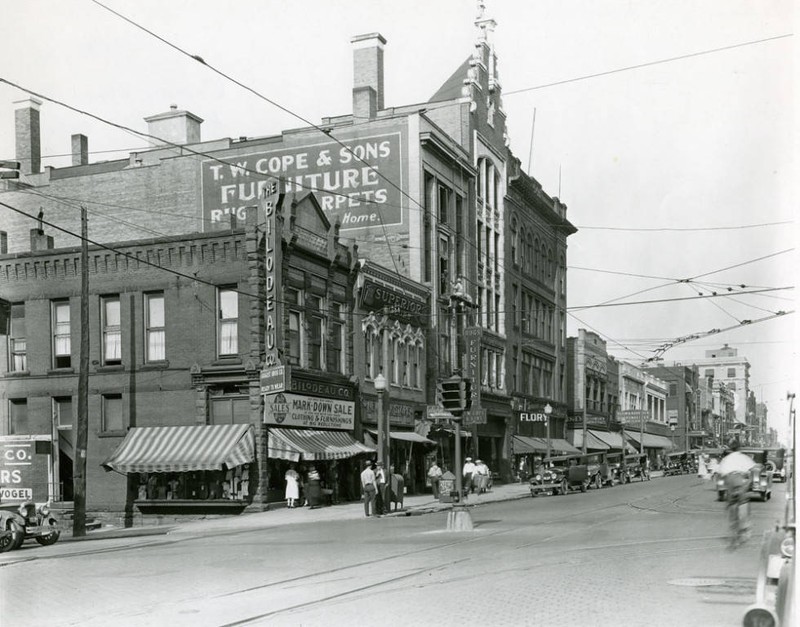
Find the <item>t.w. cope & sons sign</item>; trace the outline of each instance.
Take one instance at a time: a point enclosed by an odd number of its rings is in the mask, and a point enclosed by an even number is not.
[[[308,396],[286,393],[281,393],[265,397],[264,424],[321,429],[338,429],[349,430],[354,429],[355,402],[343,400]]]
[[[403,190],[404,185],[401,132],[393,132],[337,141],[326,141],[240,154],[234,154],[202,162],[203,217],[207,230],[231,225],[226,216],[234,214],[243,222],[245,207],[257,204],[272,179],[279,178],[286,183],[286,193],[312,191],[331,222],[340,219],[342,230],[389,226],[402,223]]]

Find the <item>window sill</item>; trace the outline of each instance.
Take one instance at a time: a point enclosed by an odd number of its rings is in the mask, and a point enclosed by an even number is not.
[[[73,374],[75,373],[74,367],[67,367],[65,368],[59,368],[49,369],[47,372],[48,375]]]
[[[240,365],[243,363],[241,357],[238,355],[234,355],[230,356],[221,356],[216,359],[211,365],[216,367],[223,366],[229,366]]]
[[[113,431],[108,431],[98,432],[97,435],[98,438],[114,438],[125,437],[129,431],[125,430],[115,430]]]
[[[114,372],[124,371],[124,365],[120,364],[115,364],[113,365],[106,365],[97,367],[96,370],[97,373]]]
[[[30,376],[30,371],[28,370],[22,370],[18,371],[9,371],[3,376],[8,377],[25,377]]]
[[[162,361],[157,361],[144,363],[140,368],[141,371],[148,370],[163,370],[169,368],[169,360],[164,360]]]

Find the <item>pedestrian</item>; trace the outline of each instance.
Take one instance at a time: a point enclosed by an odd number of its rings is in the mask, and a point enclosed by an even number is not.
[[[488,467],[482,460],[478,459],[476,462],[475,476],[475,480],[474,482],[478,490],[479,494],[484,492],[488,489],[489,483],[489,476],[490,472]]]
[[[376,477],[372,467],[372,461],[368,460],[364,463],[365,467],[360,476],[364,502],[365,516],[368,517],[375,514],[375,505],[377,490]]]
[[[319,473],[313,465],[308,472],[307,481],[307,499],[310,509],[318,508],[321,498],[321,481]]]
[[[376,510],[379,516],[385,512],[388,505],[387,501],[388,495],[386,492],[387,486],[387,476],[382,462],[378,461],[376,465],[375,474],[377,490],[376,503]]]
[[[439,497],[439,485],[442,474],[443,474],[441,469],[434,460],[431,465],[428,472],[428,478],[430,479],[433,497],[437,500]]]
[[[465,492],[469,491],[471,493],[473,489],[472,482],[472,477],[475,472],[475,465],[471,457],[466,457],[465,463],[464,463],[462,471],[463,482],[464,482],[463,488]]]
[[[299,475],[295,469],[294,464],[291,464],[285,475],[286,486],[285,491],[285,496],[288,508],[296,508],[295,502],[299,499]]]

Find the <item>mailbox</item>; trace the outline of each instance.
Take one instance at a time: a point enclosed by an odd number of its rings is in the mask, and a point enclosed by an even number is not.
[[[439,487],[439,502],[449,503],[453,502],[455,491],[455,476],[452,472],[448,471],[440,476]]]

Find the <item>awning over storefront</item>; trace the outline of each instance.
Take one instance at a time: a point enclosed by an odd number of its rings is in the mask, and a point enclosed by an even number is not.
[[[588,430],[586,432],[586,447],[587,451],[606,451],[612,447],[595,435],[595,432]],[[579,429],[574,431],[573,437],[574,439],[574,446],[579,449],[582,449],[583,445],[583,431]]]
[[[551,452],[558,452],[564,454],[572,454],[581,453],[581,451],[570,444],[566,440],[562,439],[555,438],[551,438]]]
[[[659,448],[667,451],[672,449],[673,447],[671,440],[664,436],[655,435],[655,434],[644,433],[643,443],[645,448]],[[641,444],[641,433],[639,432],[626,430],[625,435],[638,444]]]
[[[376,448],[364,445],[353,438],[346,432],[300,429],[290,429],[271,427],[268,434],[268,457],[293,461],[305,460],[314,461],[345,459],[363,453],[374,453]]]
[[[612,449],[623,449],[623,442],[621,434],[616,432],[594,431],[589,432],[606,444]],[[626,453],[636,453],[637,451],[626,441],[624,445]]]
[[[252,426],[248,424],[212,425],[149,427],[132,427],[112,456],[101,465],[107,470],[114,470],[121,473],[141,472],[156,473],[197,471],[204,470],[221,470],[224,465],[231,468],[254,461],[254,438]]]
[[[514,454],[546,453],[547,449],[546,440],[529,436],[515,435],[513,438],[513,446]]]
[[[414,443],[420,443],[434,445],[437,443],[413,431],[390,431],[389,435],[390,439]],[[377,432],[373,430],[369,430],[368,432],[373,438],[377,438]]]

